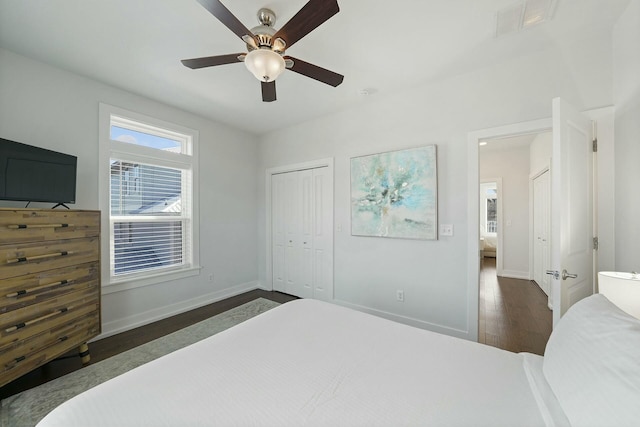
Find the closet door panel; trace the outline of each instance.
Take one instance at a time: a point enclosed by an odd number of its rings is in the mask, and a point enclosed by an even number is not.
[[[543,179],[542,204],[542,228],[541,267],[541,275],[542,289],[548,296],[551,295],[551,287],[550,276],[546,274],[546,271],[551,269],[550,259],[550,217],[551,213],[550,198],[550,179],[549,172],[546,172],[541,178]]]
[[[297,173],[299,177],[300,219],[301,223],[300,232],[300,237],[301,241],[298,249],[301,260],[300,267],[300,288],[298,296],[309,298],[313,298],[313,248],[314,244],[313,237],[313,193],[312,180],[313,174],[312,170],[305,170]]]
[[[324,168],[313,169],[313,191],[314,199],[313,208],[314,225],[313,229],[314,255],[314,272],[313,283],[314,297],[318,299],[329,300],[333,299],[333,258],[332,254],[333,248],[333,189],[331,183],[331,178],[329,168]]]
[[[286,246],[285,223],[285,212],[283,199],[285,192],[284,183],[284,175],[272,175],[272,241],[272,255],[273,259],[272,272],[273,290],[285,292],[285,250]]]
[[[533,184],[534,195],[533,200],[534,206],[533,210],[534,216],[534,279],[543,291],[548,295],[550,294],[550,284],[549,277],[545,272],[550,269],[549,235],[550,219],[550,187],[549,172],[546,172],[534,179]]]
[[[533,210],[534,245],[534,257],[533,276],[535,282],[542,288],[542,263],[542,253],[541,249],[542,230],[543,228],[541,223],[542,215],[541,199],[542,187],[540,177],[533,180],[533,199],[534,203]]]
[[[285,237],[285,292],[297,296],[301,296],[300,275],[300,269],[301,221],[300,181],[298,172],[284,174],[285,184],[284,188],[285,192],[284,197]]]

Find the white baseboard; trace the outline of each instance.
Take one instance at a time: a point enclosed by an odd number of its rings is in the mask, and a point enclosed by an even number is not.
[[[510,278],[519,279],[529,280],[529,272],[510,270],[503,270],[501,275],[500,273],[501,278],[502,277]]]
[[[267,291],[273,291],[273,290],[272,286],[264,284],[261,282],[257,282],[257,286],[255,286],[259,289]]]
[[[104,338],[160,320],[204,306],[251,290],[260,288],[260,283],[257,281],[252,281],[207,294],[188,300],[153,309],[148,311],[112,321],[103,323],[102,328],[102,333],[91,341],[98,340]]]
[[[448,327],[416,319],[363,306],[339,300],[333,300],[332,302],[336,304],[359,311],[378,316],[390,320],[423,329],[473,341],[476,341],[475,334],[471,334],[467,331]]]

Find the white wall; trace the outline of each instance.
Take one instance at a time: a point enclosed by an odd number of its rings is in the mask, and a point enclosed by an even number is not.
[[[105,335],[232,295],[257,286],[256,216],[257,208],[257,137],[154,101],[26,58],[5,50],[0,50],[0,137],[75,155],[78,159],[77,203],[71,207],[81,209],[98,209],[98,103],[103,102],[198,130],[200,137],[200,258],[203,269],[200,275],[189,279],[144,287],[103,296],[103,329]],[[24,207],[24,202],[1,202],[3,207]],[[31,207],[51,207],[51,204],[32,204]],[[213,272],[214,282],[207,280]]]
[[[471,131],[551,116],[551,98],[561,96],[582,110],[612,103],[611,38],[603,33],[580,41],[494,65],[466,75],[456,76],[433,85],[426,85],[388,97],[371,97],[355,108],[265,135],[262,139],[260,169],[330,157],[335,157],[335,225],[343,230],[335,233],[335,296],[337,301],[346,305],[364,307],[374,312],[428,328],[464,337],[475,337],[477,325],[472,306],[478,290],[467,277],[467,133]],[[439,192],[439,223],[454,224],[455,235],[435,241],[418,241],[354,237],[349,234],[349,157],[427,144],[438,144]],[[262,207],[259,218],[260,234],[260,280],[269,285],[271,280],[266,274],[264,180],[262,175],[259,188]],[[405,303],[395,301],[395,289],[405,289]]]
[[[539,134],[538,134],[532,142],[529,148],[530,152],[529,161],[530,159],[529,172],[531,174],[538,173],[549,167],[552,153],[552,132],[544,132]]]
[[[615,269],[622,271],[640,271],[640,196],[639,192],[640,178],[640,33],[640,0],[631,0],[630,4],[616,25],[613,32],[613,93],[616,110],[615,117]]]
[[[491,149],[489,146],[497,142],[491,141],[488,146],[480,148],[479,165],[481,182],[490,178],[502,178],[502,232],[502,272],[498,273],[505,277],[529,279],[529,146],[511,146],[507,143],[501,145],[501,149]]]

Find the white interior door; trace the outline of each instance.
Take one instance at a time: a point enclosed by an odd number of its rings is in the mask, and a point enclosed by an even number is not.
[[[593,148],[592,125],[590,120],[560,98],[555,98],[553,102],[553,145],[551,186],[552,190],[551,247],[551,256],[552,270],[558,273],[552,278],[553,308],[553,320],[554,326],[572,304],[593,293]]]
[[[534,279],[547,296],[551,295],[550,276],[545,273],[550,267],[549,239],[550,231],[550,187],[549,170],[545,172],[533,179],[533,218],[534,240]]]

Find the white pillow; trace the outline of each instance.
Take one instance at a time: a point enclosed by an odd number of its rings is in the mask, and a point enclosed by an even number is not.
[[[578,302],[568,310],[552,333],[546,348],[543,364],[544,375],[571,423],[574,427],[587,426],[601,427],[612,426],[640,426],[640,320],[633,317],[622,311],[602,295],[595,294]]]

